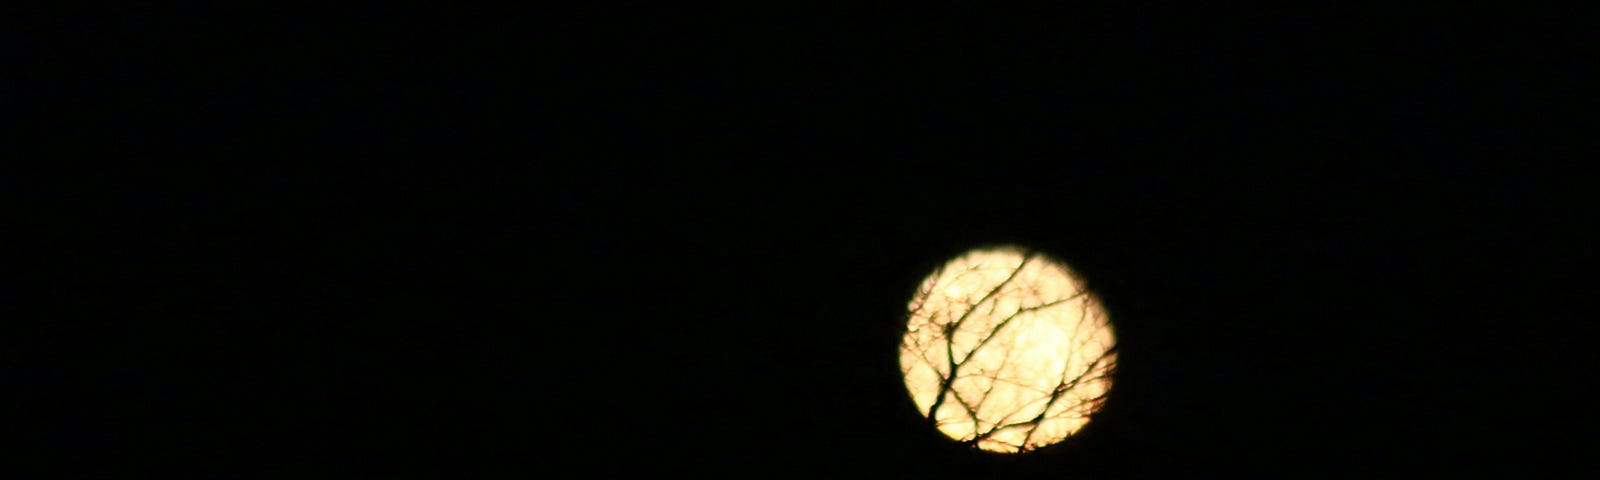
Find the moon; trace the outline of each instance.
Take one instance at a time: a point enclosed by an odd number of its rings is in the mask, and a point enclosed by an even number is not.
[[[1116,364],[1116,341],[1105,308],[1071,269],[1041,253],[1015,247],[971,250],[946,262],[921,282],[908,305],[907,326],[899,349],[906,389],[928,424],[954,440],[989,452],[1022,453],[1062,441],[1079,431],[1106,402]]]

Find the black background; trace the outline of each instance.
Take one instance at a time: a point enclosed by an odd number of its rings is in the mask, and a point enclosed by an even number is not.
[[[1593,420],[1583,396],[1594,357],[1579,329],[1588,314],[1589,182],[1582,177],[1592,62],[1575,21],[1597,13],[1408,8],[924,4],[805,8],[608,5],[550,10],[392,7],[83,10],[64,17],[22,11],[7,53],[26,62],[9,91],[14,157],[68,167],[63,180],[15,182],[27,213],[17,223],[28,275],[14,299],[43,302],[50,312],[20,326],[15,394],[41,424],[23,457],[70,459],[59,466],[120,479],[171,469],[208,475],[346,478],[379,473],[506,478],[705,473],[754,478],[781,476],[1168,478],[1511,474],[1594,466],[1582,441]],[[964,451],[923,426],[899,380],[896,348],[911,288],[941,262],[972,247],[1014,243],[1044,250],[1076,267],[1107,302],[1121,341],[1120,373],[1108,407],[1071,442],[1019,458]],[[110,159],[115,167],[77,167],[80,159]]]

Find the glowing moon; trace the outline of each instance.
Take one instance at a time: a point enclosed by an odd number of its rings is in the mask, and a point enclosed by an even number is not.
[[[1017,454],[1055,443],[1077,432],[1104,403],[1116,362],[1115,340],[1106,311],[1069,268],[1040,254],[1014,248],[970,251],[945,263],[922,282],[909,304],[908,326],[900,347],[900,361],[909,393],[928,422],[950,438],[989,451]]]

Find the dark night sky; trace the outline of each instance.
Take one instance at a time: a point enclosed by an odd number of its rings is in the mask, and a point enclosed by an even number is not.
[[[707,473],[749,478],[857,474],[888,478],[996,478],[1029,473],[1057,478],[1373,477],[1595,469],[1580,441],[1594,421],[1583,396],[1595,356],[1578,334],[1591,302],[1579,282],[1593,259],[1589,181],[1580,177],[1593,55],[1564,54],[1581,36],[1561,23],[1585,14],[1409,9],[1210,9],[1126,5],[980,7],[963,1],[905,7],[690,9],[686,7],[584,7],[562,12],[396,8],[306,13],[281,10],[80,12],[73,23],[23,15],[27,30],[72,40],[12,43],[39,83],[8,99],[29,120],[15,131],[58,158],[114,158],[122,167],[74,171],[61,182],[26,182],[15,191],[40,194],[20,226],[41,233],[28,266],[39,268],[17,297],[44,302],[53,320],[23,327],[21,353],[48,359],[15,375],[23,401],[68,408],[29,442],[42,454],[70,452],[72,466],[114,475],[163,470],[344,478],[379,472],[502,478]],[[963,451],[924,427],[899,381],[896,348],[911,288],[937,264],[972,247],[1008,243],[1037,247],[1074,265],[1106,301],[1121,341],[1121,370],[1107,409],[1072,443],[1017,459]]]

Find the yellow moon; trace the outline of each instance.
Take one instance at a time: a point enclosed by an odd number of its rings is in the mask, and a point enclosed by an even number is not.
[[[900,361],[906,386],[916,406],[932,426],[958,442],[992,452],[1021,453],[1059,442],[1079,431],[1106,400],[1116,363],[1116,341],[1106,311],[1078,277],[1065,265],[1036,252],[1010,247],[970,251],[950,260],[922,281],[908,305],[908,323],[900,348]]]

